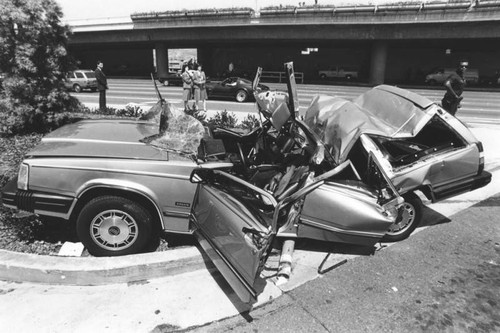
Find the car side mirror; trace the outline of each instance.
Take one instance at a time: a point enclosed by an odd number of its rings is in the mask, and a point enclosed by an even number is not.
[[[213,170],[209,169],[196,169],[192,171],[190,178],[190,182],[193,183],[197,184],[202,183],[206,183],[210,180],[208,179],[213,179],[214,175]]]

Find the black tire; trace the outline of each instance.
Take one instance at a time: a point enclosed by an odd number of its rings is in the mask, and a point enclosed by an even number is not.
[[[382,241],[387,242],[395,242],[403,240],[409,237],[409,236],[415,229],[419,225],[422,218],[422,214],[423,206],[421,199],[415,194],[412,192],[404,195],[405,201],[402,206],[399,210],[397,220],[395,224],[388,232],[383,238]]]
[[[80,93],[82,91],[82,87],[80,85],[76,84],[74,84],[73,87],[73,91],[77,93]]]
[[[321,74],[320,77],[322,79],[326,79],[327,78],[326,74]]]
[[[153,218],[149,212],[142,206],[135,202],[125,198],[117,196],[106,195],[94,198],[85,205],[79,214],[76,222],[77,236],[91,254],[95,256],[118,256],[139,253],[144,250],[153,237]]]
[[[248,93],[245,91],[240,89],[236,92],[236,96],[235,97],[236,101],[242,103],[247,101],[248,99]]]

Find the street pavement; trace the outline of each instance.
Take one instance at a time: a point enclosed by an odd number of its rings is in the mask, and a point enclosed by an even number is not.
[[[0,332],[147,332],[196,331],[291,332],[304,331],[319,332],[366,331],[370,332],[439,331],[468,331],[489,332],[500,331],[499,306],[499,257],[500,231],[498,226],[500,181],[500,152],[497,147],[498,129],[475,127],[472,132],[483,142],[486,154],[486,169],[493,173],[493,182],[483,189],[458,196],[437,204],[428,204],[423,226],[407,240],[391,245],[386,243],[370,249],[308,241],[298,242],[294,256],[293,272],[289,281],[280,281],[275,278],[279,251],[273,251],[263,273],[264,290],[253,308],[241,303],[221,276],[195,247],[176,250],[169,254],[148,254],[111,259],[107,258],[62,258],[44,262],[45,258],[20,258],[29,264],[17,263],[15,258],[3,259],[1,252],[0,275],[10,277],[0,283]],[[318,270],[328,271],[322,275]],[[160,256],[174,256],[167,259]]]
[[[287,293],[270,303],[251,312],[190,330],[192,332],[399,332],[500,332],[500,226],[498,217],[500,212],[500,193],[467,209],[440,221],[436,224],[400,243],[372,254],[363,255],[306,284]],[[166,328],[159,326],[154,332],[168,332]]]

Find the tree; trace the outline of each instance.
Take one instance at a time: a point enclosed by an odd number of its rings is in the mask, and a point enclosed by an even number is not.
[[[67,47],[70,30],[68,26],[61,24],[62,12],[58,4],[53,0],[0,0],[0,74],[1,78],[0,99],[0,132],[11,134],[22,132],[47,132],[53,125],[53,120],[57,118],[57,114],[66,111],[73,111],[79,107],[79,103],[75,98],[71,97],[64,87],[64,76],[66,72],[74,68],[74,61],[67,51]]]

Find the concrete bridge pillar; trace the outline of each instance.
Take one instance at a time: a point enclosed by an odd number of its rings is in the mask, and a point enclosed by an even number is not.
[[[158,77],[166,77],[169,72],[168,51],[168,49],[166,43],[156,43],[155,45],[156,63],[156,69]]]
[[[371,55],[370,72],[369,83],[373,85],[383,84],[385,79],[385,75],[387,58],[387,53],[388,47],[386,41],[375,41],[372,46]]]
[[[199,47],[197,50],[198,62],[202,64],[205,74],[209,76],[213,76],[214,75],[213,54],[214,51],[212,47],[208,46],[202,46],[204,47]]]

